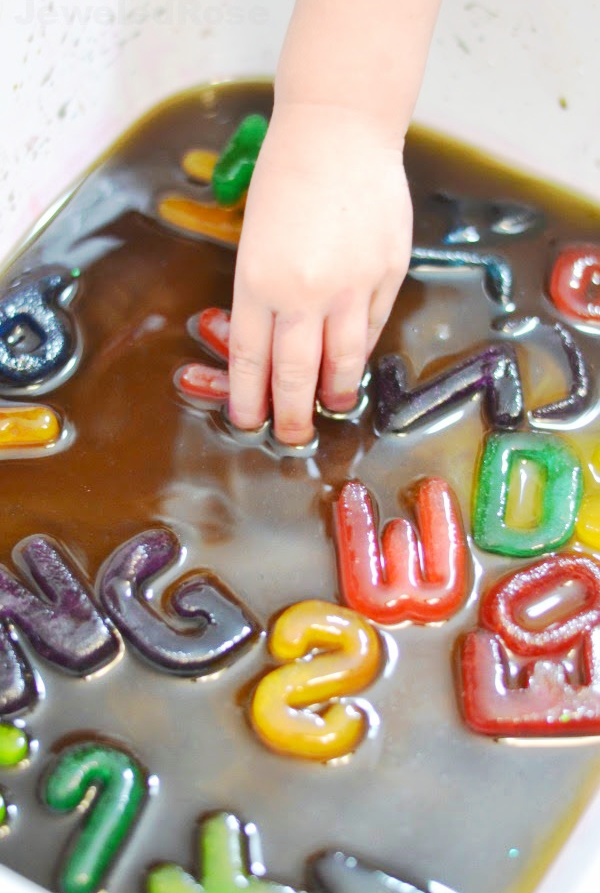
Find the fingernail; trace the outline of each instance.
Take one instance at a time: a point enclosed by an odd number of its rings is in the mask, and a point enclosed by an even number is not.
[[[264,441],[267,436],[270,425],[270,420],[266,419],[263,423],[251,428],[241,427],[232,421],[229,408],[226,404],[222,409],[222,415],[226,426],[230,434],[237,443],[246,446],[260,446]]]
[[[358,390],[347,392],[342,394],[338,393],[332,394],[321,394],[321,402],[324,407],[331,412],[336,413],[344,413],[353,409],[356,405],[358,401]]]
[[[226,417],[229,424],[241,431],[250,432],[256,431],[262,428],[265,424],[267,420],[267,416],[266,412],[260,416],[246,414],[238,412],[229,402],[226,409]]]
[[[319,445],[319,434],[313,430],[310,438],[301,442],[295,442],[291,443],[286,440],[281,439],[272,427],[269,427],[268,441],[274,454],[279,458],[296,458],[305,459],[313,457],[317,452]]]

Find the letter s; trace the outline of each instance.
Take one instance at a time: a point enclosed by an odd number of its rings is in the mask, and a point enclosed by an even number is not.
[[[269,647],[274,657],[281,661],[293,662],[275,669],[262,679],[255,690],[251,706],[251,718],[256,733],[270,748],[284,754],[322,761],[328,761],[354,751],[369,727],[365,714],[355,706],[338,700],[364,690],[378,676],[382,663],[382,649],[379,635],[366,619],[353,611],[328,602],[310,600],[291,606],[277,620],[270,636]],[[315,650],[319,652],[306,660]]]

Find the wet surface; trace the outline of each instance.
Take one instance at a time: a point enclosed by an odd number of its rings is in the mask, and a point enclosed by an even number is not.
[[[459,611],[443,625],[390,627],[382,633],[387,656],[386,669],[361,698],[370,705],[371,731],[353,755],[327,765],[274,754],[257,739],[248,721],[247,705],[256,681],[272,664],[262,636],[219,674],[184,679],[147,662],[127,643],[115,664],[88,679],[76,678],[42,659],[21,635],[23,651],[35,672],[40,700],[20,717],[36,744],[25,766],[0,772],[0,784],[13,811],[9,833],[0,842],[0,861],[55,891],[61,854],[80,817],[52,815],[39,801],[40,778],[58,741],[99,736],[133,753],[156,781],[143,814],[105,886],[110,893],[142,891],[149,866],[166,860],[194,870],[198,817],[222,809],[258,826],[268,876],[300,888],[306,884],[305,860],[323,850],[339,849],[423,888],[433,879],[464,893],[501,893],[531,890],[597,781],[600,753],[595,739],[523,747],[475,734],[462,721],[454,678],[454,647],[459,636],[476,625],[480,595],[503,575],[528,562],[483,552],[472,544],[470,519],[474,477],[488,429],[479,392],[399,434],[375,434],[372,407],[351,423],[318,417],[320,448],[311,459],[277,459],[272,452],[235,442],[219,413],[201,413],[179,401],[172,375],[184,362],[215,362],[186,331],[189,318],[205,307],[230,305],[234,250],[163,223],[156,210],[164,195],[177,192],[201,202],[209,200],[209,188],[187,180],[180,161],[193,148],[218,152],[246,113],[269,113],[268,88],[226,88],[195,93],[159,109],[123,139],[5,274],[2,290],[20,273],[46,263],[82,271],[77,291],[68,307],[82,342],[76,371],[43,396],[75,432],[67,447],[37,458],[13,457],[0,461],[3,519],[0,529],[0,561],[16,574],[11,551],[24,536],[49,535],[67,551],[84,579],[97,587],[101,565],[126,541],[156,527],[173,530],[183,548],[177,561],[154,585],[152,604],[159,615],[169,616],[161,594],[189,572],[212,572],[265,630],[279,611],[301,600],[338,600],[332,507],[345,481],[359,477],[376,502],[380,526],[406,513],[405,495],[423,476],[441,476],[455,492],[470,543],[470,592]],[[497,320],[536,316],[544,323],[524,338],[508,338],[519,362],[525,414],[520,430],[531,428],[530,412],[569,395],[573,370],[552,327],[557,321],[569,327],[596,395],[599,387],[598,335],[562,318],[545,292],[552,259],[563,244],[598,240],[600,210],[517,175],[428,134],[414,134],[407,148],[407,166],[416,205],[415,244],[442,250],[449,237],[480,227],[477,253],[503,257],[513,270],[512,311],[490,297],[480,268],[415,269],[403,288],[375,356],[400,353],[412,384],[422,384],[499,339]],[[582,464],[585,495],[594,495],[600,472],[593,459],[600,435],[595,399],[575,419],[551,429],[573,447]],[[439,195],[464,196],[459,222]],[[585,544],[573,537],[567,546],[589,553]],[[497,224],[507,220],[535,221],[531,226]]]

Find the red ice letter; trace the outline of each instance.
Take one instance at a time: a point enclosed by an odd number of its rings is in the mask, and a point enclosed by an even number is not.
[[[557,257],[550,276],[549,289],[550,296],[556,307],[568,318],[597,324],[600,320],[600,245],[591,243],[568,246]]]
[[[446,620],[455,613],[465,596],[467,569],[467,548],[458,504],[450,487],[441,479],[429,478],[419,483],[415,506],[416,521],[421,534],[421,545],[411,523],[405,519],[393,519],[383,531],[381,549],[371,499],[367,490],[358,480],[344,484],[335,509],[335,532],[341,593],[346,603],[375,622],[392,625],[405,621],[428,623]]]
[[[214,307],[207,307],[198,315],[198,335],[206,346],[221,359],[228,361],[229,357],[229,346],[230,316],[228,311]]]
[[[460,654],[463,710],[467,723],[478,732],[499,737],[600,735],[600,565],[587,556],[567,553],[544,559],[503,579],[487,593],[481,607],[481,629],[469,633],[463,641]],[[576,645],[579,653],[574,661],[572,651]]]

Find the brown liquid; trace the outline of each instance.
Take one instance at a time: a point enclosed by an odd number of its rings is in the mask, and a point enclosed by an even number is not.
[[[179,162],[192,147],[218,151],[246,112],[270,112],[270,88],[246,85],[195,91],[159,108],[127,134],[87,178],[70,201],[7,271],[6,280],[41,262],[83,268],[83,286],[72,306],[83,336],[83,356],[74,377],[41,399],[61,410],[76,428],[76,440],[68,450],[47,457],[0,462],[4,516],[0,531],[0,560],[10,566],[12,546],[30,533],[50,534],[66,545],[92,581],[107,556],[127,538],[159,523],[176,530],[188,554],[173,576],[206,566],[225,580],[265,627],[280,608],[307,598],[336,598],[335,554],[331,538],[331,507],[342,482],[359,476],[377,500],[381,524],[401,512],[402,494],[422,475],[441,475],[455,489],[469,530],[472,480],[485,432],[478,400],[462,404],[462,419],[436,433],[376,438],[368,415],[358,424],[318,420],[321,445],[315,460],[277,460],[262,450],[243,448],[224,436],[218,416],[194,414],[176,399],[172,373],[186,361],[212,362],[186,332],[186,320],[203,307],[230,303],[235,254],[230,248],[186,235],[164,225],[154,210],[162,195],[175,191],[202,199],[207,189],[189,184]],[[442,627],[390,629],[386,635],[399,660],[366,696],[380,715],[381,727],[346,764],[326,767],[272,755],[248,728],[242,692],[269,664],[260,644],[222,674],[196,683],[161,674],[127,650],[123,660],[100,677],[85,681],[69,678],[28,651],[47,688],[45,696],[25,720],[40,749],[27,769],[0,773],[0,781],[20,810],[9,836],[0,842],[0,861],[54,890],[58,856],[79,817],[57,818],[38,805],[36,787],[49,752],[57,740],[84,729],[126,743],[161,784],[106,885],[110,893],[141,891],[146,867],[163,859],[194,868],[195,820],[206,811],[227,808],[259,826],[268,876],[301,888],[305,858],[326,847],[338,847],[423,885],[432,878],[465,893],[495,893],[531,889],[551,852],[548,842],[558,826],[565,827],[599,765],[597,746],[525,748],[499,744],[469,732],[460,720],[450,658],[456,637],[476,623],[478,594],[499,574],[520,563],[474,550],[474,589],[466,607]],[[543,292],[550,256],[562,242],[593,241],[600,230],[600,209],[508,170],[436,135],[414,131],[405,156],[416,207],[416,244],[435,245],[448,227],[445,208],[431,199],[438,192],[522,202],[542,211],[544,226],[518,237],[497,236],[480,247],[506,255],[514,268],[516,313],[558,318]],[[484,294],[479,273],[407,280],[376,353],[402,352],[417,379],[494,335],[489,325],[501,312]],[[528,409],[565,394],[564,362],[535,337],[518,347]],[[571,436],[586,469],[600,435],[598,421]],[[597,336],[576,333],[598,385]]]

